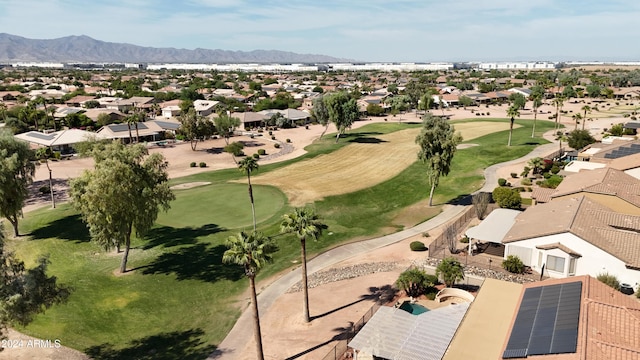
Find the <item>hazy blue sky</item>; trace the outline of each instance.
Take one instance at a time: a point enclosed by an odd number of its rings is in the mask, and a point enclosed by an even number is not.
[[[566,60],[640,60],[640,0],[418,0],[240,0],[0,0],[0,31],[29,38],[48,39],[72,35],[87,35],[99,40],[130,43],[141,46],[238,50],[272,49],[302,53],[320,54],[366,61],[417,61]]]

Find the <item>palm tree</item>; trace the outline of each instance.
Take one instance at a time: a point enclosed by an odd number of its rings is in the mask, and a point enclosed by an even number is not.
[[[568,138],[567,137],[562,130],[558,130],[556,134],[555,140],[558,140],[559,142],[559,147],[560,157],[562,154],[562,142],[564,141],[566,142]]]
[[[459,261],[452,257],[447,257],[437,266],[436,271],[436,276],[442,277],[444,283],[446,287],[452,287],[456,281],[464,279],[464,268]]]
[[[508,108],[507,112],[507,116],[510,117],[510,129],[508,141],[508,146],[511,146],[512,133],[514,124],[515,118],[520,116],[520,114],[516,105],[512,105]]]
[[[531,138],[532,136],[532,139],[535,135],[535,127],[537,118],[538,108],[543,104],[541,94],[537,94],[532,97],[534,114],[534,119]]]
[[[129,115],[125,117],[125,120],[127,124],[129,133],[129,144],[132,144],[133,142],[133,138],[131,129],[131,125],[132,123],[136,123],[136,117],[133,115]]]
[[[296,208],[293,212],[283,215],[283,219],[281,225],[281,232],[295,232],[299,239],[301,244],[302,278],[304,304],[303,311],[305,322],[310,322],[308,292],[307,269],[306,246],[306,238],[312,238],[315,240],[319,237],[325,225],[321,223],[317,216],[312,209]]]
[[[255,282],[255,278],[258,272],[265,264],[271,260],[271,254],[276,250],[271,241],[263,235],[255,232],[249,234],[241,232],[235,236],[230,236],[227,240],[226,245],[229,249],[224,252],[222,259],[223,263],[232,264],[243,266],[245,274],[249,279],[251,292],[255,331],[254,332],[259,360],[264,360],[261,335],[260,323]]]
[[[254,200],[253,195],[251,181],[251,173],[259,168],[259,166],[256,159],[252,157],[248,156],[238,162],[238,166],[239,170],[243,172],[247,175],[248,181],[248,190],[251,204],[253,220],[253,230],[256,231],[256,221]]]
[[[51,200],[52,204],[52,208],[56,208],[54,192],[52,180],[52,170],[49,165],[48,160],[52,154],[51,147],[42,147],[37,149],[36,154],[37,158],[44,161],[47,167],[49,174],[49,183]]]
[[[553,100],[553,104],[556,108],[556,113],[555,122],[556,122],[555,126],[556,130],[559,126],[560,122],[560,112],[563,106],[565,99],[566,99],[564,95],[557,95]]]
[[[587,113],[590,113],[592,109],[591,108],[590,106],[586,105],[585,105],[580,109],[584,111],[583,121],[582,126],[582,130],[586,129],[585,128],[585,124],[587,120]]]
[[[578,124],[580,121],[581,120],[583,119],[581,114],[580,113],[576,113],[571,117],[574,119],[575,123],[574,130],[577,130]],[[583,121],[583,125],[584,127],[584,123]]]

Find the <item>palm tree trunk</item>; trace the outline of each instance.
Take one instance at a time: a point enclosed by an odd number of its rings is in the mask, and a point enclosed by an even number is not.
[[[257,349],[257,360],[264,360],[264,356],[261,337],[261,331],[260,324],[259,311],[257,301],[256,289],[255,284],[255,276],[249,276],[250,285],[251,291],[252,303],[254,319],[254,327],[255,329],[254,333]]]
[[[254,200],[250,176],[250,172],[251,171],[247,172],[248,180],[248,189],[250,200],[252,211],[253,223],[253,227],[254,233],[256,230],[256,222],[255,209]]]
[[[136,138],[136,143],[139,143],[139,136],[138,123],[137,120],[135,124]]]
[[[127,122],[129,134],[129,140],[130,140],[129,144],[131,144],[133,141],[132,133],[131,128],[131,123],[129,122]]]
[[[308,285],[307,267],[306,250],[306,242],[305,238],[300,238],[301,246],[302,270],[303,300],[304,301],[303,308],[303,314],[305,322],[310,322],[309,306]]]

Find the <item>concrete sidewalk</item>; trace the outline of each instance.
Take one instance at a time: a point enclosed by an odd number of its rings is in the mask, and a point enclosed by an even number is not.
[[[443,211],[435,217],[412,228],[377,238],[344,245],[337,247],[320,254],[308,262],[307,269],[309,275],[345,260],[403,240],[408,238],[431,230],[449,221],[462,213],[466,207],[458,205],[446,205]],[[208,359],[232,360],[238,355],[234,352],[244,349],[248,337],[253,337],[253,315],[251,309],[248,305],[232,329],[216,350]],[[258,296],[259,311],[261,316],[265,314],[278,297],[284,294],[288,289],[299,281],[301,277],[301,266],[282,276],[262,290]],[[485,184],[479,191],[492,192],[497,185],[497,176],[496,171],[501,167],[528,161],[533,157],[543,157],[557,150],[557,143],[550,143],[538,147],[528,154],[518,159],[490,166],[484,172]],[[554,141],[551,130],[543,135],[546,140]]]

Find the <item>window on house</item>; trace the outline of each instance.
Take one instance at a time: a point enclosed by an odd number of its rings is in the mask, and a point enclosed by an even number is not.
[[[570,258],[569,269],[569,275],[574,275],[575,273],[576,262],[576,258],[572,258],[574,257]]]
[[[551,255],[547,256],[546,268],[549,270],[560,272],[564,272],[564,268],[565,260],[564,258]]]

